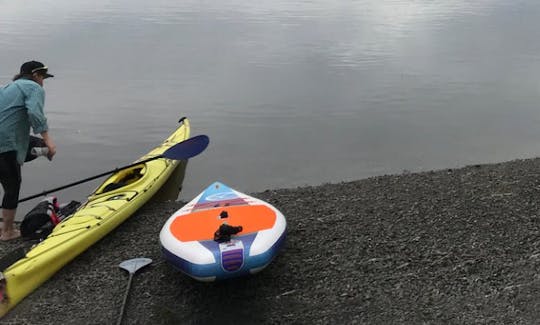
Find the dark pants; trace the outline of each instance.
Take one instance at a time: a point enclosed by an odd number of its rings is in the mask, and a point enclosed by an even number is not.
[[[4,194],[2,202],[2,208],[7,209],[13,209],[17,208],[21,183],[21,167],[17,161],[17,155],[16,151],[10,151],[8,152],[0,153],[0,182],[4,190]]]

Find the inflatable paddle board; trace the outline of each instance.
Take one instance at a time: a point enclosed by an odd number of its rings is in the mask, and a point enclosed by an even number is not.
[[[197,280],[207,282],[243,276],[256,273],[265,268],[275,257],[285,241],[286,235],[286,220],[281,212],[268,203],[235,190],[219,182],[215,182],[182,208],[175,212],[165,223],[160,233],[160,241],[163,255],[166,260],[176,268]]]

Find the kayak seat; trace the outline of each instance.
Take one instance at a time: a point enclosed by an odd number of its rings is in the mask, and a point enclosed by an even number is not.
[[[133,183],[138,180],[142,177],[142,173],[141,172],[143,168],[136,168],[126,173],[120,173],[120,177],[107,184],[103,189],[101,193],[104,193],[121,188],[125,186]]]

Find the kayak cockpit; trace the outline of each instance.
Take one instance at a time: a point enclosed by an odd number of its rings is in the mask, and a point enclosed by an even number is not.
[[[141,179],[144,175],[146,171],[146,167],[143,163],[143,165],[138,165],[127,169],[121,170],[117,172],[104,182],[94,193],[94,195],[97,195],[109,192],[114,190],[119,189],[134,183]]]

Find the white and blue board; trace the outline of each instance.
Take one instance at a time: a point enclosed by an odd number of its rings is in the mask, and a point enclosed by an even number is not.
[[[160,241],[164,258],[177,269],[198,280],[208,282],[249,275],[261,271],[272,261],[282,247],[286,237],[286,220],[281,212],[273,206],[266,202],[235,190],[219,182],[215,182],[187,204],[177,211],[167,220],[160,233]]]

